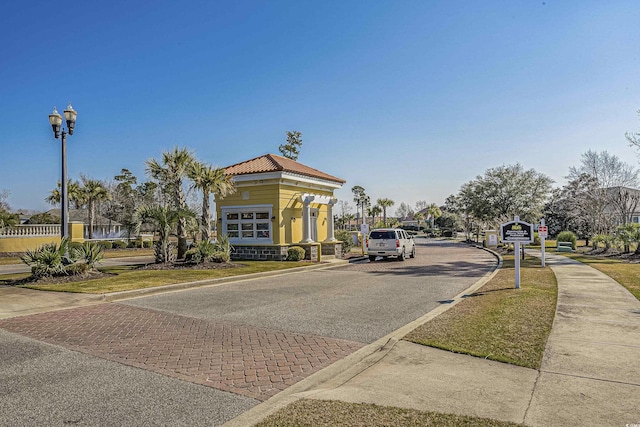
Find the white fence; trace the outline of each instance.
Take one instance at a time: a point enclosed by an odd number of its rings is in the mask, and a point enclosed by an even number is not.
[[[44,224],[42,225],[18,225],[1,229],[0,230],[0,238],[19,237],[36,237],[61,236],[61,224]]]

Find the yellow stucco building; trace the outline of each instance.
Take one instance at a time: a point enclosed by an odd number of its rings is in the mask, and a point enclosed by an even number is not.
[[[234,258],[279,260],[285,258],[289,247],[294,246],[303,246],[309,259],[318,259],[322,256],[335,256],[341,249],[341,244],[334,238],[334,219],[333,208],[336,202],[334,191],[342,187],[344,180],[284,157],[272,154],[267,154],[225,168],[226,174],[232,176],[238,191],[222,199],[216,199],[217,227],[218,233],[227,235],[235,249]]]

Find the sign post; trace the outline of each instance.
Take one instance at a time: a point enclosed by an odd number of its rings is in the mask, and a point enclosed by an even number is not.
[[[538,235],[541,241],[541,258],[542,264],[541,262],[542,267],[545,267],[545,240],[548,235],[548,228],[545,224],[545,220],[542,217],[541,222],[541,223],[538,228]]]
[[[518,216],[515,216],[513,221],[502,224],[500,228],[501,239],[503,242],[514,243],[515,278],[515,288],[520,289],[520,243],[533,243],[533,225],[525,222],[520,221]]]

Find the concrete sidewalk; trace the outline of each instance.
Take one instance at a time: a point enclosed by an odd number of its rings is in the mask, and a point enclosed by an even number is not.
[[[375,351],[368,349],[369,355],[330,379],[318,380],[311,377],[305,381],[317,381],[312,386],[297,385],[298,392],[277,400],[278,396],[273,399],[273,408],[269,410],[270,400],[254,410],[254,421],[298,398],[320,399],[370,403],[490,418],[536,426],[576,426],[580,425],[623,426],[640,422],[640,302],[614,280],[590,267],[562,256],[550,254],[546,260],[557,277],[559,291],[556,315],[540,371],[447,352],[403,341],[393,341]],[[241,416],[227,425],[240,425],[250,420]]]

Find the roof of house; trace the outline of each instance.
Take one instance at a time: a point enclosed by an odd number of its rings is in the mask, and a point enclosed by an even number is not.
[[[273,172],[288,172],[344,184],[346,181],[318,170],[284,157],[272,154],[267,154],[252,159],[229,166],[225,168],[225,173],[229,175],[242,175]]]

